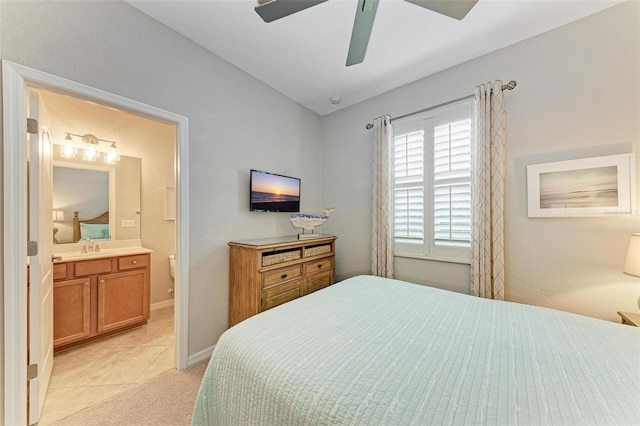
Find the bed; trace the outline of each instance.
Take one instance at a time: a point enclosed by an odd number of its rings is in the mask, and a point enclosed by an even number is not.
[[[95,241],[108,241],[110,237],[109,224],[109,213],[108,211],[101,214],[96,217],[87,219],[79,219],[79,212],[74,210],[73,219],[73,242],[77,242],[89,238]]]
[[[360,275],[254,316],[227,330],[219,339],[202,382],[192,417],[193,425],[521,425],[625,425],[640,424],[640,332],[638,328],[534,306],[483,299],[396,280]]]

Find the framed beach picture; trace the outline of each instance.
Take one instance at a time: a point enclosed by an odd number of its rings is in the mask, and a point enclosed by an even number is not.
[[[635,166],[633,154],[616,155],[587,158],[531,165],[527,166],[528,217],[567,217],[592,216],[630,215],[634,213],[635,203]]]

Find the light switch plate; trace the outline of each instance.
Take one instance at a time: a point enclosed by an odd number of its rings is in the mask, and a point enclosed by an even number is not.
[[[135,220],[122,220],[121,223],[121,227],[124,228],[135,227]]]

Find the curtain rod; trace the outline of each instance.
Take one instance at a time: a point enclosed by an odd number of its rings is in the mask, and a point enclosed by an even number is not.
[[[476,95],[469,95],[464,97],[460,98],[433,106],[406,114],[396,117],[391,118],[392,122],[394,120],[405,118],[417,114],[425,112],[460,102],[472,98]],[[518,81],[512,80],[502,86],[502,90],[513,90],[516,86]],[[366,128],[368,131],[373,127],[373,123],[367,123]]]

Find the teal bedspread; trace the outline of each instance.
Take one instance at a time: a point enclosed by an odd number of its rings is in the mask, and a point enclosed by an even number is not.
[[[226,331],[218,341],[201,386],[192,420],[194,425],[609,425],[640,425],[640,329],[540,307],[482,299],[395,280],[360,275],[248,319]]]

